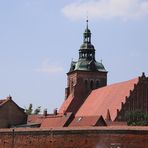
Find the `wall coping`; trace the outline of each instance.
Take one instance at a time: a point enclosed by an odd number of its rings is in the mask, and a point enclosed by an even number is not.
[[[17,135],[57,135],[80,134],[114,134],[137,134],[139,135],[148,134],[148,126],[111,126],[107,127],[71,127],[53,128],[16,128],[5,129],[0,129],[0,135],[14,134]],[[14,129],[14,133],[13,130],[13,129]]]

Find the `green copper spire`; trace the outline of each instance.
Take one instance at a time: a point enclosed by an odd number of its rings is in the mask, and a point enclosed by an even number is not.
[[[91,32],[88,26],[88,18],[86,21],[86,28],[83,34],[83,43],[80,48],[79,51],[79,58],[77,62],[72,61],[71,65],[70,72],[77,70],[84,71],[99,71],[106,72],[106,71],[102,63],[96,61],[95,58],[95,49],[91,42]]]
[[[88,27],[88,20],[86,20],[86,28],[83,34],[83,39],[84,37],[83,42],[83,43],[80,48],[79,53],[79,59],[94,60],[95,60],[95,51],[94,47],[91,43],[91,32],[89,28]]]
[[[88,20],[86,20],[86,28],[84,34],[84,43],[91,43],[91,32],[88,28]]]

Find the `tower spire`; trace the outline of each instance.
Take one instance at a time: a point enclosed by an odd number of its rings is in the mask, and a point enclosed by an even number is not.
[[[88,19],[87,17],[86,24],[86,28],[84,34],[84,43],[91,43],[91,32],[88,27]]]
[[[87,15],[86,24],[86,29],[88,29],[88,17]]]

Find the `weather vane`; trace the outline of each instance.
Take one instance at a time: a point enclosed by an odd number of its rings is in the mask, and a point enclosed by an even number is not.
[[[88,10],[86,13],[86,17],[87,29],[88,27]]]

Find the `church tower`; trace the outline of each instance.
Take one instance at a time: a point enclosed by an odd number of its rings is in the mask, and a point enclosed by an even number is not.
[[[91,32],[89,28],[88,27],[88,19],[86,22],[86,28],[83,35],[83,43],[80,48],[79,51],[79,57],[78,61],[72,61],[71,64],[69,72],[67,74],[67,87],[65,90],[65,101],[62,106],[60,110],[63,110],[63,112],[71,112],[76,113],[85,100],[92,90],[102,87],[107,85],[107,72],[102,63],[103,62],[97,62],[95,58],[95,49],[91,42]],[[68,103],[68,107],[67,105]]]

